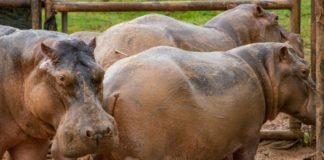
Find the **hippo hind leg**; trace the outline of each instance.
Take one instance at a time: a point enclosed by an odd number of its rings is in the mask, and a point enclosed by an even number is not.
[[[23,142],[19,144],[8,150],[12,159],[17,160],[42,160],[46,159],[46,155],[48,150],[48,146],[49,144],[47,140],[31,139],[28,140]]]
[[[234,152],[233,156],[233,160],[254,160],[254,159],[257,149],[259,142],[259,138],[257,138],[250,141],[250,142],[240,148],[235,152]]]

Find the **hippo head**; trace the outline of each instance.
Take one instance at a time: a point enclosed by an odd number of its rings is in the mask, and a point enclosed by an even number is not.
[[[273,95],[272,100],[268,100],[268,102],[272,101],[272,105],[267,106],[273,106],[273,108],[267,108],[268,112],[268,119],[272,120],[279,112],[283,112],[288,114],[300,120],[306,124],[315,124],[315,98],[316,94],[315,89],[315,85],[312,79],[310,78],[309,73],[310,72],[309,65],[305,60],[299,57],[297,53],[290,45],[278,43],[276,47],[272,58],[268,58],[273,62],[266,62],[266,66],[268,75],[271,82],[271,86],[272,93],[268,95]]]
[[[210,20],[205,25],[205,27],[214,28],[220,30],[224,32],[228,35],[236,42],[237,46],[258,42],[283,42],[287,40],[282,36],[281,32],[281,28],[278,23],[278,17],[276,14],[269,12],[265,10],[261,7],[255,4],[241,4],[236,7],[226,11]]]
[[[279,59],[282,64],[278,66],[281,71],[282,76],[279,88],[278,98],[279,98],[278,104],[278,108],[283,112],[288,114],[302,121],[303,123],[308,124],[315,125],[315,93],[315,85],[313,81],[309,76],[310,68],[309,64],[303,59],[299,57],[297,52],[289,47],[288,49],[284,48],[279,55]]]
[[[93,52],[95,45],[95,39],[88,45],[78,39],[68,38],[59,39],[57,38],[49,38],[40,43],[38,48],[39,56],[37,57],[42,57],[37,67],[28,78],[25,85],[25,98],[28,103],[29,111],[49,128],[56,131],[55,140],[57,146],[62,154],[67,157],[78,157],[86,154],[95,153],[100,153],[109,151],[118,140],[116,125],[114,119],[103,110],[102,105],[102,81],[104,72],[96,63],[94,59]]]

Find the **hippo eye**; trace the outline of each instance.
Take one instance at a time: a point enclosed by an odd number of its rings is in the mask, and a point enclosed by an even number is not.
[[[59,75],[58,80],[62,82],[65,80],[65,76],[63,75]]]
[[[309,74],[309,70],[307,69],[303,69],[302,68],[301,73],[302,78],[307,78]]]

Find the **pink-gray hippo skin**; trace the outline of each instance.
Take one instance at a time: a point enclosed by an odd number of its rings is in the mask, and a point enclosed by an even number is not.
[[[315,124],[315,111],[314,100],[315,94],[313,81],[309,77],[309,66],[306,61],[297,56],[295,51],[289,44],[269,42],[246,45],[224,52],[192,52],[170,47],[156,47],[130,57],[120,60],[107,69],[104,79],[104,104],[109,112],[116,120],[119,132],[120,143],[118,147],[113,149],[112,156],[115,160],[130,158],[147,160],[152,159],[176,159],[180,160],[189,159],[216,159],[220,160],[230,157],[234,159],[247,160],[253,160],[259,141],[261,125],[266,121],[274,119],[278,113],[283,112],[299,119],[307,124]]]
[[[105,153],[109,152],[118,140],[115,120],[102,109],[102,81],[104,72],[94,59],[93,52],[95,45],[95,40],[88,45],[76,38],[71,38],[67,35],[54,32],[33,30],[20,30],[4,26],[0,26],[0,118],[0,159],[6,150],[10,153],[11,158],[15,160],[45,160],[50,138],[55,135],[56,141],[58,148],[63,155],[69,157],[77,157],[93,153],[102,153],[104,148]]]
[[[91,40],[92,40],[97,37],[100,33],[101,32],[82,31],[78,32],[75,32],[69,35],[72,37],[75,37],[80,39],[84,41],[87,44],[91,42]]]
[[[243,4],[226,11],[210,20],[203,26],[198,26],[182,22],[167,16],[156,14],[151,14],[143,16],[127,22],[116,25],[108,29],[99,35],[97,39],[98,44],[95,50],[95,57],[97,62],[105,69],[118,60],[141,52],[155,46],[171,46],[192,51],[225,51],[243,45],[258,42],[286,42],[291,33],[285,31],[282,27],[278,25],[278,15],[266,11],[256,4]],[[301,38],[295,34],[296,38]]]

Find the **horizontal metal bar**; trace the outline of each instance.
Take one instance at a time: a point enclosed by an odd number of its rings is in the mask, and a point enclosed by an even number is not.
[[[241,1],[229,0],[224,2],[206,1],[202,2],[196,1],[198,2],[179,2],[181,1],[173,2],[54,2],[53,9],[59,12],[103,12],[107,11],[114,12],[139,11],[186,11],[209,10],[226,10],[229,4],[236,4],[251,3],[251,1]],[[258,1],[254,1],[252,2],[260,5],[266,9],[291,9],[292,5],[289,0],[262,0]]]
[[[0,8],[29,8],[30,6],[31,5],[30,0],[0,0]]]

